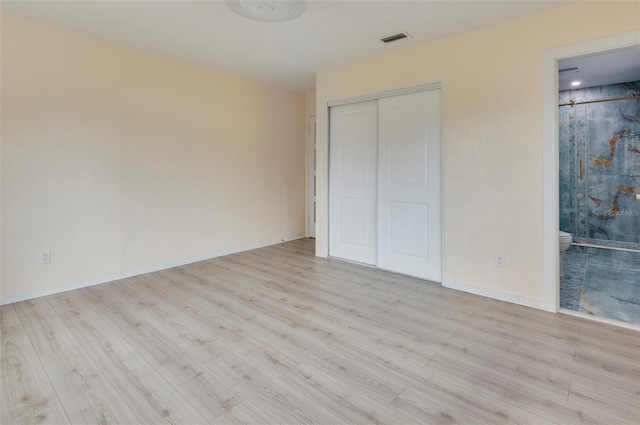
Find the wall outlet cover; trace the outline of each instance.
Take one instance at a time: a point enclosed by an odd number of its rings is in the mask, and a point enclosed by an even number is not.
[[[40,257],[39,255],[40,260],[40,264],[49,264],[51,261],[51,250],[43,250],[41,251],[40,252]]]

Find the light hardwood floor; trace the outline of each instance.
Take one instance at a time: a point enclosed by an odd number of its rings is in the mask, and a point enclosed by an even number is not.
[[[640,333],[564,315],[548,313],[447,289],[430,283],[344,262],[313,257],[313,241],[300,240],[150,274],[1,307],[1,424],[162,424],[302,424],[640,424]]]

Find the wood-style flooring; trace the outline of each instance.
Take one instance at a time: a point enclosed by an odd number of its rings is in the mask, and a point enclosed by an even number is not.
[[[1,306],[1,424],[13,424],[469,424],[640,424],[640,333],[559,314],[553,314],[448,289],[435,284],[345,262],[314,257],[312,240],[300,240],[100,285],[8,305]]]

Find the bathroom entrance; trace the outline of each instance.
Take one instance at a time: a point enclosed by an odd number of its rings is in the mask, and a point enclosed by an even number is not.
[[[560,244],[559,306],[561,310],[606,320],[640,326],[640,46],[558,60],[558,188]]]

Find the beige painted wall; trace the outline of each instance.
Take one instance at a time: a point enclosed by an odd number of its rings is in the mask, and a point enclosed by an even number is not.
[[[570,6],[534,16],[351,63],[317,73],[318,151],[327,152],[327,101],[435,81],[443,82],[444,122],[444,183],[445,221],[444,226],[445,284],[534,306],[542,306],[543,292],[542,233],[542,53],[546,49],[640,29],[640,2],[590,2]],[[327,155],[319,155],[319,205],[319,223],[316,244],[318,255],[327,255],[326,201],[327,197]],[[505,253],[506,268],[496,268],[493,261],[496,252]]]
[[[313,92],[309,92],[305,94],[305,105],[306,117],[316,116],[316,93],[314,90]]]
[[[314,117],[316,114],[316,96],[315,91],[305,93],[305,127],[307,130],[307,141],[305,151],[306,165],[305,170],[307,179],[310,179],[310,170],[311,166],[309,156],[310,155],[309,148],[309,129],[308,125],[310,117]],[[306,202],[305,216],[306,228],[306,235],[310,235],[310,231],[308,226],[311,226],[310,219],[311,214],[313,213],[308,201],[312,188],[310,180],[307,180],[305,196]]]
[[[29,296],[155,269],[303,236],[305,207],[305,96],[236,76],[111,44],[10,16],[2,16],[2,178],[2,278],[0,296],[4,302]],[[38,254],[41,249],[52,249],[52,264],[40,266]]]

